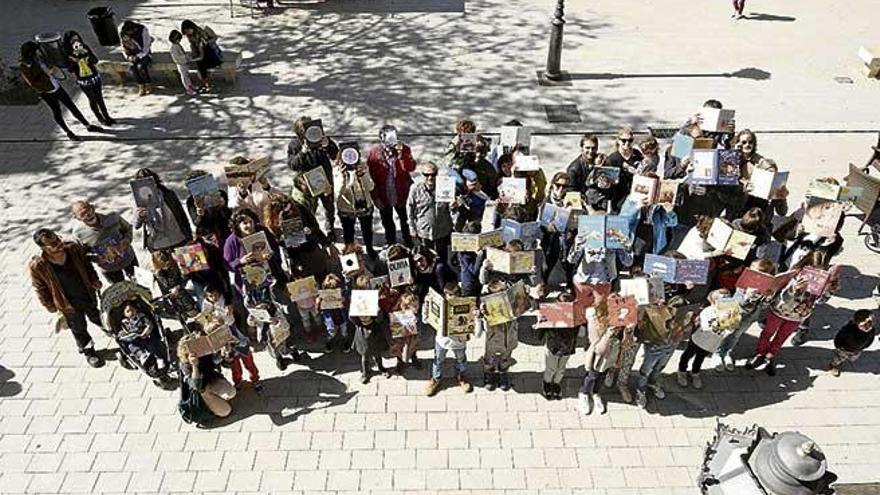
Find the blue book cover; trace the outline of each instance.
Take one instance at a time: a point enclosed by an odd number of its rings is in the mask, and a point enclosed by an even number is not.
[[[629,249],[632,244],[632,233],[630,227],[630,218],[618,215],[604,217],[606,221],[605,228],[605,247],[609,249]]]
[[[561,233],[567,231],[571,222],[571,218],[572,210],[565,208],[558,208],[556,216],[554,223],[557,231]]]
[[[740,168],[743,158],[741,150],[718,150],[718,167],[716,184],[722,185],[734,186],[739,184],[740,172]]]
[[[585,242],[585,247],[588,249],[597,250],[605,247],[605,217],[597,215],[583,215],[578,218],[578,237],[582,238]]]
[[[539,219],[540,225],[546,227],[554,223],[558,214],[559,210],[556,206],[550,203],[545,203],[542,208]]]
[[[502,219],[500,227],[502,231],[502,238],[505,245],[511,240],[521,238],[522,232],[522,227],[520,223],[515,221],[511,219]]]
[[[675,134],[672,145],[671,155],[679,159],[683,159],[690,156],[692,152],[694,144],[694,138],[686,134],[679,133]]]
[[[541,236],[540,223],[536,221],[534,222],[527,222],[520,224],[520,238],[523,244],[524,248],[528,250],[535,249]]]
[[[647,253],[645,256],[644,263],[644,272],[659,278],[668,283],[675,283],[676,268],[677,260],[674,258]]]
[[[702,285],[706,284],[708,280],[709,264],[709,260],[691,260],[677,260],[677,268],[675,276],[675,282],[680,284],[691,283],[697,285]]]

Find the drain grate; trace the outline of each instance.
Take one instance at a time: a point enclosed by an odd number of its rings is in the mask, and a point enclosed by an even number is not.
[[[577,123],[581,122],[581,119],[577,105],[569,104],[562,105],[543,105],[548,123]]]
[[[853,84],[853,79],[849,77],[843,76],[838,76],[833,78],[835,82],[839,83],[840,84]]]

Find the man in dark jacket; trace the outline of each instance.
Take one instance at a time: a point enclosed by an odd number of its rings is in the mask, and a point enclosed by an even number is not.
[[[85,356],[89,365],[93,367],[101,367],[104,363],[95,351],[93,341],[88,331],[86,317],[96,325],[101,326],[100,316],[97,305],[96,291],[100,289],[101,283],[92,265],[87,261],[85,249],[76,242],[63,242],[53,230],[42,228],[34,234],[33,239],[42,250],[41,256],[33,256],[29,264],[30,277],[40,303],[51,313],[60,313],[64,322],[70,329],[80,353]]]
[[[293,125],[296,136],[289,142],[287,151],[288,159],[288,166],[294,173],[294,184],[293,199],[298,202],[309,206],[313,214],[317,214],[317,200],[323,205],[325,215],[324,224],[324,229],[327,235],[331,240],[335,239],[334,225],[335,221],[335,188],[333,182],[333,164],[338,156],[339,148],[335,142],[323,134],[323,127],[317,132],[318,125],[309,125],[318,122],[308,117],[300,117]],[[321,166],[330,185],[330,192],[316,197],[312,195],[309,189],[305,184],[305,173]]]
[[[599,146],[598,138],[591,134],[585,134],[580,140],[579,144],[581,152],[569,165],[567,169],[567,173],[570,179],[570,190],[582,193],[586,192],[586,187],[597,158]]]

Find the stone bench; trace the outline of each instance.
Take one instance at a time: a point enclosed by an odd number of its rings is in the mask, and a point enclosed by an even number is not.
[[[857,54],[864,64],[865,64],[862,69],[862,73],[869,78],[876,78],[880,77],[880,46],[870,47],[861,46]]]
[[[98,72],[109,75],[116,84],[123,84],[128,73],[130,64],[120,51],[113,51],[97,63]],[[172,60],[169,52],[152,52],[152,62],[149,68],[151,74],[164,73],[169,81],[175,80],[179,82],[180,80],[176,65]],[[240,69],[242,58],[241,53],[227,50],[222,50],[223,61],[220,66],[210,70],[222,72],[226,81],[230,84],[235,84],[238,70]],[[191,71],[195,70],[195,66],[191,63]]]

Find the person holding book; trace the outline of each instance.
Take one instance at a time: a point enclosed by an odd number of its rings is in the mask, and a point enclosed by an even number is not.
[[[343,243],[349,244],[354,242],[355,234],[355,222],[359,223],[362,237],[369,257],[374,259],[378,257],[373,245],[373,196],[374,185],[366,165],[359,161],[354,165],[342,164],[341,153],[336,161],[338,173],[343,177],[336,200],[336,205],[343,231]]]
[[[324,230],[329,239],[335,240],[334,222],[335,218],[335,189],[333,181],[333,164],[339,153],[339,148],[336,142],[325,135],[319,121],[314,120],[307,116],[302,116],[293,122],[294,138],[289,142],[287,150],[288,166],[293,173],[293,185],[291,195],[294,201],[306,206],[312,214],[316,214],[318,201],[324,207]],[[329,184],[330,191],[317,196],[313,195],[306,179],[306,173],[318,167],[322,169],[326,180]]]
[[[454,202],[450,203],[450,211],[453,221],[453,230],[457,232],[461,232],[465,224],[471,222],[481,222],[486,205],[486,203],[490,200],[488,195],[483,192],[477,173],[470,169],[464,169],[461,174],[464,179],[465,183],[464,193],[457,196]]]
[[[306,342],[308,344],[315,344],[320,337],[321,331],[321,319],[316,295],[307,295],[294,297],[294,294],[288,294],[294,301],[296,307],[302,324]],[[296,279],[291,282],[296,282],[304,279]]]
[[[800,324],[812,315],[816,301],[824,295],[836,292],[839,283],[835,271],[830,269],[821,253],[811,252],[791,268],[799,273],[774,297],[756,347],[755,354],[745,366],[749,369],[758,369],[764,365],[767,375],[775,376],[778,353],[789,336],[796,331]],[[810,291],[811,287],[805,268],[830,271],[828,281],[819,290],[819,294]]]
[[[645,175],[651,173],[662,177],[663,171],[662,165],[663,165],[659,149],[659,144],[655,136],[650,133],[640,140],[638,149],[642,152],[643,158],[636,172],[636,175]]]
[[[590,134],[585,134],[580,138],[579,143],[580,153],[568,166],[566,171],[570,179],[569,189],[583,194],[586,190],[589,178],[591,178],[593,167],[603,165],[605,159],[605,155],[599,152],[599,141],[597,136]]]
[[[594,305],[586,309],[588,343],[585,356],[585,373],[578,395],[578,407],[582,415],[591,415],[597,404],[601,414],[605,414],[607,410],[606,403],[599,391],[603,381],[603,374],[619,359],[621,327],[613,327],[608,324],[608,309],[605,297],[598,297]]]
[[[826,369],[835,377],[839,376],[843,365],[847,363],[853,363],[860,357],[861,353],[873,343],[876,335],[874,324],[874,319],[870,310],[860,309],[855,312],[851,320],[841,328],[834,338],[834,356]]]
[[[151,254],[153,280],[159,288],[162,295],[166,297],[169,303],[169,309],[173,312],[171,316],[175,318],[179,315],[189,318],[195,316],[198,312],[201,302],[196,300],[192,293],[186,288],[187,280],[182,273],[177,263],[168,251],[158,251]]]
[[[615,168],[619,170],[619,180],[615,187],[612,201],[614,210],[618,210],[629,193],[632,183],[632,178],[638,171],[644,158],[640,150],[634,146],[634,137],[632,128],[628,127],[623,127],[618,130],[616,138],[616,150],[609,155],[605,161],[604,166]]]
[[[192,228],[182,205],[176,194],[165,186],[158,175],[148,168],[140,168],[135,175],[135,180],[151,178],[160,197],[160,207],[140,207],[135,203],[133,229],[143,229],[144,247],[152,252],[167,249],[171,249],[185,245],[192,239]]]
[[[426,387],[426,395],[430,397],[435,395],[440,391],[443,374],[443,365],[447,355],[450,351],[454,354],[456,377],[456,381],[465,393],[471,393],[473,388],[467,376],[467,344],[470,334],[448,336],[438,333],[435,335],[434,358],[432,369],[432,376]],[[443,288],[444,297],[458,297],[462,294],[454,283],[449,283]]]
[[[698,312],[683,305],[683,298],[677,297],[666,302],[646,305],[639,312],[636,334],[638,341],[642,343],[644,351],[643,361],[639,369],[639,375],[636,387],[636,402],[639,407],[646,408],[648,400],[647,393],[649,389],[657,400],[663,400],[667,394],[659,382],[660,374],[674,353],[680,342],[692,332]]]
[[[325,275],[335,270],[339,253],[332,241],[323,233],[314,215],[305,205],[295,202],[288,196],[280,194],[271,194],[270,199],[264,210],[265,228],[274,235],[276,240],[282,238],[291,276],[302,277],[313,275],[320,282]],[[297,225],[297,238],[290,232],[285,230],[285,225],[289,223]]]
[[[231,401],[236,395],[237,389],[223,376],[220,365],[221,359],[215,353],[199,357],[189,351],[189,342],[198,337],[198,333],[190,333],[183,336],[178,344],[177,351],[178,362],[180,367],[180,373],[189,389],[193,393],[198,393],[208,411],[215,417],[224,418],[229,416],[232,411]]]
[[[725,289],[718,289],[709,294],[708,299],[709,305],[701,310],[699,317],[699,326],[691,335],[686,348],[679,360],[676,380],[679,386],[683,388],[688,386],[688,378],[695,389],[703,389],[703,383],[700,374],[704,360],[717,350],[722,341],[740,328],[741,320],[741,315],[738,304],[729,298],[730,293]],[[722,306],[722,301],[730,301],[727,307]],[[686,371],[692,360],[691,372]]]
[[[569,283],[573,276],[574,268],[567,260],[564,254],[568,252],[574,242],[575,236],[574,230],[567,229],[559,231],[555,217],[554,221],[542,227],[542,234],[540,245],[546,261],[546,265],[542,270],[542,279],[549,280],[550,275],[557,265],[561,263],[561,267],[565,275],[565,283]],[[571,186],[572,182],[569,173],[563,172],[558,172],[552,177],[551,188],[539,209],[542,213],[546,207],[555,208],[566,208],[565,197]]]
[[[353,338],[352,347],[361,357],[361,381],[364,385],[369,382],[372,371],[372,363],[375,362],[378,371],[390,378],[391,373],[383,366],[382,355],[389,350],[391,335],[389,322],[385,311],[379,311],[378,316],[349,316],[350,325],[353,330]],[[358,290],[368,290],[370,286],[370,276],[361,274],[354,281],[352,287]]]
[[[718,286],[730,290],[734,290],[736,282],[743,271],[757,256],[758,248],[766,244],[770,239],[769,234],[764,227],[763,214],[760,208],[754,207],[743,213],[742,217],[735,220],[730,224],[733,229],[755,237],[744,259],[739,259],[727,254],[723,246],[713,246],[722,250],[722,256],[717,259],[716,274]]]
[[[194,196],[187,186],[188,194],[185,200],[185,205],[192,223],[197,230],[201,229],[214,234],[214,238],[218,241],[217,245],[222,247],[230,234],[230,222],[232,211],[228,206],[228,197],[226,191],[219,189],[213,193],[212,200],[217,203],[208,202],[205,196]],[[185,184],[189,184],[190,182],[209,175],[205,170],[194,170],[186,175]]]
[[[485,328],[486,337],[484,355],[482,359],[484,378],[487,390],[491,391],[498,387],[507,392],[512,386],[508,372],[510,367],[516,362],[512,356],[513,352],[518,346],[518,326],[516,318],[504,323],[493,325],[488,324],[485,314],[486,308],[484,305],[481,309],[483,313],[481,328]],[[502,292],[510,288],[511,284],[500,280],[484,285],[483,290],[483,295]]]
[[[336,273],[328,273],[320,284],[321,291],[339,290],[342,303],[341,307],[330,307],[329,301],[325,301],[319,294],[317,302],[324,323],[326,334],[326,351],[329,352],[335,349],[340,349],[347,353],[351,348],[347,306],[350,296],[350,291],[341,276]]]
[[[228,207],[233,211],[241,208],[245,208],[255,213],[261,224],[266,225],[264,216],[266,208],[274,196],[283,194],[281,190],[273,185],[269,180],[267,172],[255,176],[253,180],[242,183],[229,184],[228,193]],[[229,161],[229,165],[247,165],[255,160],[240,156],[236,156]]]
[[[230,223],[232,232],[225,242],[223,252],[227,270],[233,273],[237,298],[243,301],[251,290],[270,285],[274,282],[284,284],[287,278],[281,266],[281,258],[279,252],[279,247],[274,235],[259,224],[256,215],[247,209],[240,209],[233,213]],[[266,279],[257,283],[250,282],[246,283],[247,279],[244,272],[250,267],[256,267],[263,265],[268,267],[267,275],[271,274],[274,280]],[[267,245],[265,249],[248,252],[243,239],[262,231],[266,235]]]
[[[406,204],[413,181],[410,174],[415,170],[416,164],[409,146],[399,141],[397,129],[391,125],[384,125],[379,132],[379,142],[369,149],[367,160],[367,164],[372,181],[376,186],[372,191],[374,203],[378,209],[385,234],[385,245],[389,246],[397,242],[397,230],[392,216],[397,213],[403,243],[408,247],[412,247],[412,242],[407,215]]]
[[[724,337],[716,350],[714,368],[716,372],[731,371],[735,370],[735,361],[732,354],[743,334],[755,323],[764,319],[771,300],[771,298],[755,288],[747,288],[737,287],[733,297],[739,306],[741,314],[741,321],[738,328]],[[776,265],[770,260],[761,258],[752,262],[748,269],[773,276],[777,273]]]
[[[463,170],[469,170],[475,173],[479,182],[481,191],[493,200],[497,200],[498,196],[497,186],[498,180],[498,173],[496,169],[487,157],[490,150],[490,144],[487,140],[481,139],[476,142],[474,161],[470,163],[465,163]]]
[[[480,281],[480,275],[482,271],[482,266],[485,260],[485,250],[483,248],[477,252],[465,251],[460,251],[456,253],[459,270],[459,283],[463,297],[475,297],[480,294],[482,285]],[[468,222],[463,229],[463,233],[475,235],[480,233],[480,222]]]
[[[475,141],[473,149],[465,149],[462,145],[462,137],[475,135],[477,131],[477,126],[473,121],[466,119],[462,119],[457,121],[454,127],[455,134],[447,145],[444,155],[448,167],[456,171],[461,170],[467,160],[473,161],[475,153]]]
[[[567,363],[576,350],[576,342],[580,327],[558,327],[549,325],[540,327],[541,339],[545,347],[544,356],[545,367],[543,374],[543,386],[542,395],[548,400],[562,400],[562,385]],[[562,292],[558,297],[558,301],[564,303],[571,303],[576,300],[572,292]],[[542,323],[540,316],[538,323]]]
[[[40,255],[32,257],[28,265],[31,282],[40,303],[48,311],[60,317],[56,326],[56,332],[65,327],[69,329],[80,353],[84,355],[89,365],[96,368],[103,366],[104,360],[95,352],[93,340],[88,331],[86,318],[98,327],[102,327],[96,294],[102,284],[92,265],[88,262],[85,249],[77,242],[64,242],[53,230],[42,228],[34,233],[33,240],[41,250]]]
[[[227,302],[221,287],[209,286],[206,291],[201,307],[202,313],[207,315],[210,324],[202,329],[208,335],[219,326],[226,326],[233,339],[222,349],[220,353],[230,366],[235,389],[240,390],[242,382],[242,365],[247,369],[252,387],[256,393],[262,393],[263,387],[259,380],[259,371],[254,361],[249,339],[239,330],[236,324],[232,304]]]
[[[138,264],[136,255],[131,245],[133,238],[133,230],[130,224],[118,214],[114,212],[106,214],[98,213],[93,205],[87,201],[79,200],[72,203],[71,208],[74,220],[71,225],[71,236],[86,249],[90,260],[95,263],[106,280],[111,283],[122,281],[126,275],[133,277],[135,268]]]
[[[223,243],[219,242],[216,231],[211,231],[204,227],[196,227],[196,238],[191,245],[200,247],[207,261],[208,269],[186,273],[185,278],[191,282],[193,291],[199,301],[203,300],[205,289],[210,285],[215,284],[223,288],[224,293],[232,297],[232,288],[229,275],[224,257]]]
[[[446,265],[448,258],[448,253],[453,225],[449,203],[441,203],[436,201],[436,180],[438,173],[438,167],[431,162],[423,162],[419,168],[424,180],[411,188],[407,203],[408,218],[410,229],[414,239],[417,243],[433,250],[437,253],[440,263]]]
[[[418,324],[414,328],[410,328],[408,332],[400,336],[392,336],[390,348],[390,355],[397,359],[396,372],[402,376],[406,368],[411,365],[416,369],[421,369],[421,364],[416,355],[419,339]],[[387,297],[385,306],[389,308],[387,312],[391,318],[395,318],[394,313],[400,313],[411,315],[414,324],[417,320],[419,302],[411,286],[405,286],[399,289],[386,290],[394,297]],[[380,306],[384,305],[380,296]]]

